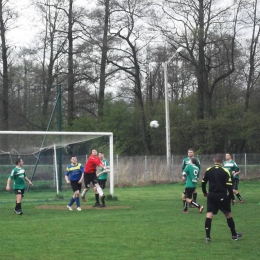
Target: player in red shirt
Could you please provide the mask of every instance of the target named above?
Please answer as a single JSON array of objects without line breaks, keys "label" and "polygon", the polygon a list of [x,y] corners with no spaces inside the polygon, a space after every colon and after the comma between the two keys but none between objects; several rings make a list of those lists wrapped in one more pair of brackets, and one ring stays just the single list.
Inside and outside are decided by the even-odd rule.
[{"label": "player in red shirt", "polygon": [[84,178],[85,188],[82,193],[81,196],[83,201],[85,202],[86,200],[85,196],[88,191],[90,189],[90,185],[91,181],[92,183],[96,188],[101,198],[102,204],[96,203],[95,202],[95,207],[99,206],[104,207],[105,205],[105,200],[104,202],[105,196],[101,187],[99,186],[97,178],[96,171],[97,166],[100,167],[105,170],[106,168],[103,164],[99,157],[97,155],[97,150],[92,150],[92,152],[87,161],[85,165],[84,172]]}]

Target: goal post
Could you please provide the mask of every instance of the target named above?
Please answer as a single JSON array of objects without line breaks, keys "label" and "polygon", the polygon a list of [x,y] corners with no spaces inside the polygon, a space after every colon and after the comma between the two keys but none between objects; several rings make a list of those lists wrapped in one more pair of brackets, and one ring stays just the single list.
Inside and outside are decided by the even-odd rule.
[{"label": "goal post", "polygon": [[[113,167],[114,169],[113,160],[113,132],[80,132],[38,131],[0,131],[0,154],[21,156],[33,154],[38,161],[37,155],[40,156],[41,152],[52,149],[65,148],[70,145],[77,144],[101,137],[107,136],[109,139],[109,152],[110,172],[109,177],[110,191],[110,195],[114,197],[114,180]],[[98,150],[98,146],[96,149]],[[28,177],[30,177],[28,173]]]}]

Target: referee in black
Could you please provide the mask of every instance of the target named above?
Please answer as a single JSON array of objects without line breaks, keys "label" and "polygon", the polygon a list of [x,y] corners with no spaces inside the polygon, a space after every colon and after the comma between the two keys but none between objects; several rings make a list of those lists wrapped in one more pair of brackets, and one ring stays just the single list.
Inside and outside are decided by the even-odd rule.
[{"label": "referee in black", "polygon": [[[213,167],[209,167],[206,171],[203,179],[202,180],[202,190],[206,198],[207,196],[207,211],[205,223],[206,237],[206,243],[211,241],[210,231],[211,233],[211,225],[213,216],[217,214],[220,209],[223,212],[227,220],[227,223],[231,231],[232,236],[232,240],[236,241],[237,240],[242,237],[242,233],[238,233],[236,232],[234,220],[233,221],[231,210],[231,200],[233,206],[235,202],[232,186],[232,179],[229,171],[222,167],[223,159],[223,155],[219,154],[216,154],[213,160],[215,164]],[[206,191],[206,186],[209,181],[209,192]]]}]

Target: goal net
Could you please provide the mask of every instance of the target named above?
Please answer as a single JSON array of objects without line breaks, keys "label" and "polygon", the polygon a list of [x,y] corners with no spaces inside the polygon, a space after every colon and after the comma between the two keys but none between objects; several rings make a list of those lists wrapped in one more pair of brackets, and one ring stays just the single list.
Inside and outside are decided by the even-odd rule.
[{"label": "goal net", "polygon": [[113,197],[114,193],[113,162],[113,133],[107,132],[61,132],[39,131],[0,131],[0,181],[1,187],[5,187],[7,179],[10,174],[11,170],[15,167],[15,163],[18,158],[22,158],[24,162],[24,167],[28,178],[32,179],[34,185],[32,189],[55,189],[59,193],[62,189],[66,189],[67,186],[65,182],[64,176],[67,165],[70,164],[70,159],[71,155],[77,156],[78,162],[85,166],[86,159],[93,149],[104,152],[110,164],[110,171],[108,183],[110,187],[110,193]]}]

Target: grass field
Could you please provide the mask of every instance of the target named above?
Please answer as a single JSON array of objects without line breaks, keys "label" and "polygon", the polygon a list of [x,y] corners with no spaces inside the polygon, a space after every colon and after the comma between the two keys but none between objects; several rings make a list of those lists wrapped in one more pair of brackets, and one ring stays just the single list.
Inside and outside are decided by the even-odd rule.
[{"label": "grass field", "polygon": [[[222,213],[215,216],[212,225],[212,243],[205,244],[205,237],[204,224],[206,211],[199,215],[197,209],[189,209],[189,214],[182,214],[182,205],[181,194],[184,187],[182,183],[156,185],[147,187],[115,188],[115,195],[119,201],[107,201],[108,208],[98,209],[90,207],[94,202],[94,196],[92,192],[88,194],[89,200],[82,205],[83,211],[67,211],[66,206],[71,196],[71,191],[62,192],[63,199],[55,200],[55,193],[35,190],[25,194],[23,205],[24,215],[20,216],[13,213],[15,198],[13,192],[0,192],[0,259],[24,260],[59,259],[133,260],[154,259],[162,260],[171,259],[190,259],[194,260],[201,259],[223,260],[227,259],[248,260],[260,259],[260,251],[259,247],[260,237],[259,213],[260,209],[259,187],[260,181],[245,181],[240,183],[239,189],[244,200],[245,204],[237,204],[231,208],[236,225],[237,231],[243,233],[243,237],[238,241],[232,241],[230,232],[227,226],[226,221]],[[207,199],[203,197],[199,186],[198,191],[198,202],[205,206]]]}]

